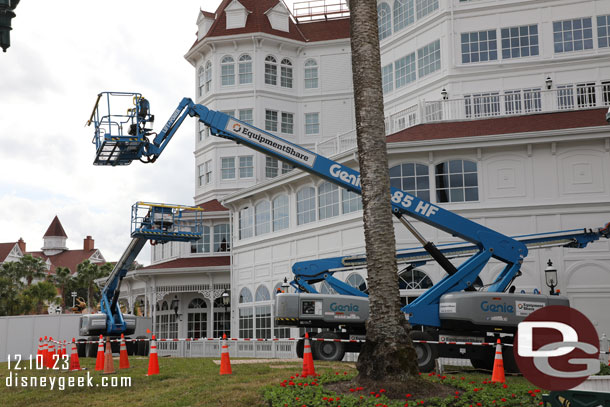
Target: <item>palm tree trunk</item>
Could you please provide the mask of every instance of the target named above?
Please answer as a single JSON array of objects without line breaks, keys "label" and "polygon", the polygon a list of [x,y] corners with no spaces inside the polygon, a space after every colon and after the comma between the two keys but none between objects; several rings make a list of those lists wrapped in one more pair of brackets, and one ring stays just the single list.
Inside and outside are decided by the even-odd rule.
[{"label": "palm tree trunk", "polygon": [[391,208],[388,163],[385,136],[384,115],[377,19],[376,0],[350,0],[350,16],[353,80],[354,87],[358,151],[361,179],[370,307],[370,315],[366,325],[366,341],[360,353],[357,366],[359,373],[358,380],[385,380],[402,381],[417,375],[416,355],[408,335],[409,327],[404,315],[400,310],[400,302],[395,254],[396,248]]}]

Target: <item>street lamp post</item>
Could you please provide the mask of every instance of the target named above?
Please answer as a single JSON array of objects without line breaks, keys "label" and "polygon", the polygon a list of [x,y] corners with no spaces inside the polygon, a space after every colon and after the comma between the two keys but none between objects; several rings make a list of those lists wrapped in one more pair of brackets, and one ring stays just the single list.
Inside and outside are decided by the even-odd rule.
[{"label": "street lamp post", "polygon": [[557,276],[557,270],[553,265],[552,261],[549,259],[547,263],[547,266],[545,270],[545,274],[546,284],[550,289],[550,295],[558,295],[558,293],[554,290],[557,285],[558,285]]},{"label": "street lamp post", "polygon": [[[226,330],[228,320],[229,322],[230,320],[230,315],[231,314],[227,315],[227,309],[230,305],[231,300],[230,293],[226,290],[225,289],[221,295],[222,302],[222,306],[223,304],[225,310],[224,321],[224,327],[222,327]],[[229,334],[230,336],[230,331]]]}]

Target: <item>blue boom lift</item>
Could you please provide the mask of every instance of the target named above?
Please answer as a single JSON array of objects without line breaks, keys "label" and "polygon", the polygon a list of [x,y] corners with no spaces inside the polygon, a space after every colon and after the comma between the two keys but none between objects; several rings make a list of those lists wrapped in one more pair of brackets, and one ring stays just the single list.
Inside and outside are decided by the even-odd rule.
[{"label": "blue boom lift", "polygon": [[[150,240],[152,244],[162,244],[172,241],[186,242],[200,239],[202,235],[202,209],[197,207],[143,202],[137,202],[132,206],[131,221],[131,241],[107,278],[101,293],[100,313],[82,315],[80,321],[79,335],[93,338],[99,335],[110,336],[117,336],[121,334],[130,335],[134,333],[136,326],[136,316],[122,313],[118,302],[121,283],[125,276],[146,242]],[[93,357],[95,343],[86,352]]]},{"label": "blue boom lift", "polygon": [[[411,332],[414,339],[463,338],[476,338],[483,343],[486,332],[514,332],[517,323],[524,318],[525,311],[514,311],[518,305],[531,311],[547,304],[568,304],[567,299],[551,296],[506,293],[520,272],[520,267],[530,248],[559,246],[570,247],[583,247],[601,237],[610,238],[609,227],[566,231],[518,237],[509,237],[488,228],[399,189],[391,187],[392,212],[421,244],[423,248],[404,250],[397,253],[397,260],[415,266],[434,259],[448,274],[414,301],[402,308],[411,324],[423,330]],[[187,116],[195,117],[210,128],[212,134],[246,146],[292,165],[355,193],[361,194],[359,172],[230,116],[195,103],[190,98],[183,98],[159,134],[153,132],[149,102],[138,93],[103,92],[99,96],[89,123],[95,123],[96,165],[128,165],[134,160],[153,162],[158,158]],[[333,277],[334,272],[346,267],[365,267],[365,256],[348,256],[335,258],[298,262],[291,268],[295,276],[291,283],[297,293],[278,295],[276,301],[276,323],[312,328],[323,327],[333,329],[317,335],[329,338],[344,338],[364,333],[364,322],[368,316],[367,294]],[[406,216],[413,218],[464,240],[466,244],[436,246],[421,235]],[[130,107],[125,120],[114,120],[110,113],[100,114],[100,99],[126,95],[133,99],[134,106]],[[483,356],[479,346],[443,348],[444,356],[465,357],[482,367],[484,361],[494,362],[486,352]],[[354,351],[340,342],[320,342],[314,350],[317,357],[324,359],[341,359],[345,350]],[[504,268],[492,284],[479,292],[479,275],[491,258],[504,263]],[[432,369],[438,350],[432,344],[416,345],[420,370]],[[339,295],[318,294],[313,284],[325,280]],[[459,267],[454,266],[449,258],[469,256]],[[508,309],[514,310],[510,316],[501,314]],[[478,309],[492,303],[485,313]]]}]

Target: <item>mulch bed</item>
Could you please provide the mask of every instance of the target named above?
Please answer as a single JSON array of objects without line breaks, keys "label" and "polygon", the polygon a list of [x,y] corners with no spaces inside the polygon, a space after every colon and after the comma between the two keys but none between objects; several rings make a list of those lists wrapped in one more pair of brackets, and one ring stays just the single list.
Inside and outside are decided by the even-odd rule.
[{"label": "mulch bed", "polygon": [[332,383],[324,385],[324,388],[343,395],[353,395],[358,394],[368,396],[373,392],[376,394],[383,394],[387,397],[394,400],[417,399],[426,399],[434,397],[439,397],[444,398],[455,393],[456,388],[444,384],[429,382],[419,378],[414,378],[403,382],[367,381],[360,381],[356,382],[355,380]]}]

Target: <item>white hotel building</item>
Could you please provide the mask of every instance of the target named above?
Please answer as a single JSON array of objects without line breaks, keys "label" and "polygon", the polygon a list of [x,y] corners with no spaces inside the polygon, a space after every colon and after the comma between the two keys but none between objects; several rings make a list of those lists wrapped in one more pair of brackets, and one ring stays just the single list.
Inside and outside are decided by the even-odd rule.
[{"label": "white hotel building", "polygon": [[[610,102],[610,2],[603,0],[381,0],[377,3],[391,184],[502,233],[516,235],[601,226],[610,221],[610,129],[604,118]],[[290,281],[292,264],[297,261],[365,252],[360,198],[301,170],[295,170],[246,147],[210,135],[206,127],[197,123],[195,131],[195,203],[210,209],[202,241],[196,244],[174,243],[154,247],[152,265],[128,275],[122,296],[131,304],[143,300],[160,337],[216,336],[230,326],[232,336],[262,338],[289,336],[288,330],[273,327],[273,294],[286,276]],[[330,0],[296,4],[294,15],[278,0],[224,0],[215,12],[199,12],[197,39],[185,56],[194,68],[196,102],[227,113],[347,165],[357,168],[349,28],[346,6]],[[548,291],[543,273],[549,258],[559,271],[558,289],[594,322],[600,335],[610,331],[610,245],[607,239],[580,249],[543,249],[530,251],[514,284],[519,292]],[[401,295],[407,303],[443,277],[443,270],[430,263],[401,275]],[[414,222],[427,239],[439,244],[457,240],[427,225]],[[417,241],[397,222],[397,248],[416,247]],[[366,272],[359,270],[334,275],[356,285],[366,284]],[[503,266],[492,262],[482,274],[483,283],[490,283]],[[220,301],[221,293],[231,288],[230,318]]]}]

